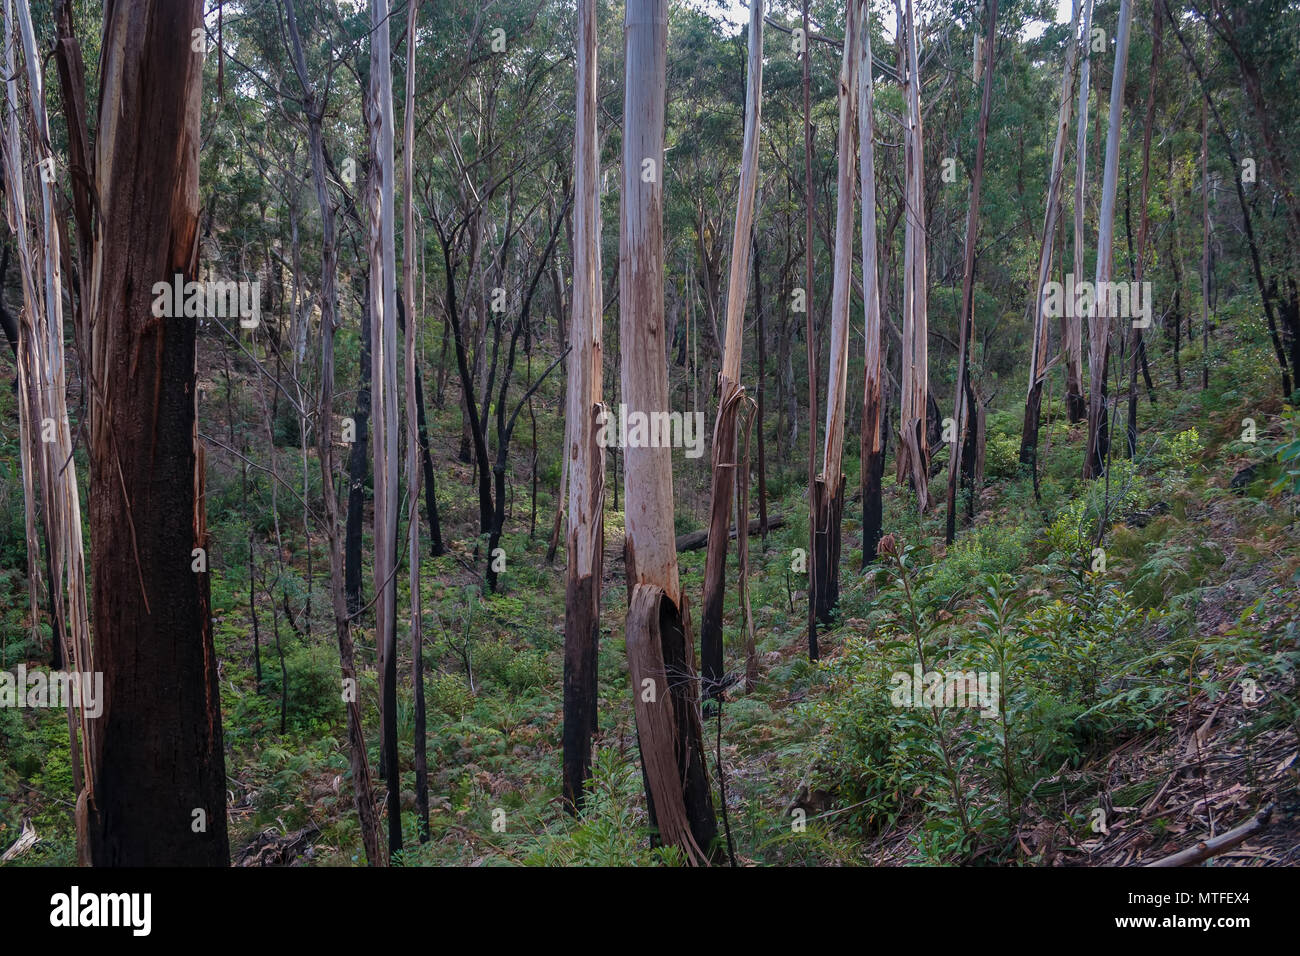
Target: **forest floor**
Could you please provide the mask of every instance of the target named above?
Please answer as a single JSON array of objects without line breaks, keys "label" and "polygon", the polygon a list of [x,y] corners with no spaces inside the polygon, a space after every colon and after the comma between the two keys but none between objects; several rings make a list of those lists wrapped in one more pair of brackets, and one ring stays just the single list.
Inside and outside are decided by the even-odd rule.
[{"label": "forest floor", "polygon": [[[807,509],[798,457],[769,453],[769,513],[784,517],[782,528],[751,539],[751,597],[761,676],[756,687],[733,686],[720,713],[705,715],[705,753],[737,865],[832,865],[952,863],[1031,865],[1143,865],[1273,809],[1267,827],[1216,859],[1216,865],[1300,864],[1300,737],[1294,673],[1300,639],[1300,551],[1295,498],[1276,489],[1275,449],[1297,429],[1264,383],[1201,391],[1193,381],[1143,402],[1138,460],[1113,462],[1110,485],[1079,480],[1084,427],[1060,421],[1060,401],[1048,402],[1039,493],[1016,467],[1020,409],[989,414],[989,472],[972,525],[944,548],[941,511],[919,517],[910,491],[886,477],[885,530],[894,534],[903,556],[861,571],[860,500],[846,503],[839,616],[820,636],[821,661],[809,662],[800,549],[807,547]],[[422,561],[431,812],[429,842],[415,839],[412,693],[404,680],[398,711],[407,864],[655,864],[680,860],[650,844],[622,635],[625,600],[621,517],[609,489],[598,725],[590,796],[580,818],[565,814],[559,797],[564,553],[546,561],[560,462],[540,453],[537,502],[529,502],[531,452],[517,436],[500,593],[484,595],[472,466],[458,461],[459,415],[453,386],[430,418],[446,555]],[[273,514],[265,475],[246,475],[238,458],[209,449],[208,521],[213,533],[212,603],[222,691],[232,853],[238,864],[363,864],[351,793],[320,533],[307,546],[294,497],[281,493]],[[73,859],[66,721],[59,713],[0,710],[0,851],[30,822],[41,840],[17,864],[66,863]],[[29,639],[19,484],[0,480],[0,590],[6,666],[47,662],[49,648]],[[237,383],[230,401],[216,346],[206,341],[200,431],[234,440],[271,468],[261,411],[248,397],[252,371],[232,357]],[[933,667],[1000,675],[1000,696],[993,720],[971,707],[902,708],[891,703],[891,683],[911,672],[919,651]],[[700,462],[677,461],[678,533],[705,526],[708,455]],[[378,766],[378,732],[373,630],[370,620],[357,634],[371,762]],[[562,419],[559,382],[548,382],[535,399],[538,449],[559,449]],[[725,607],[728,667],[743,674],[743,617],[733,588]],[[698,608],[704,550],[681,553],[682,589]],[[274,466],[290,485],[304,479],[292,435],[276,448]],[[0,462],[14,472],[16,438],[5,435]],[[0,418],[13,421],[13,395],[0,388]],[[307,462],[308,498],[320,494],[315,462]],[[1257,441],[1242,441],[1244,418],[1258,422]],[[857,487],[856,459],[847,462],[849,491]],[[410,674],[409,641],[398,670]]]}]

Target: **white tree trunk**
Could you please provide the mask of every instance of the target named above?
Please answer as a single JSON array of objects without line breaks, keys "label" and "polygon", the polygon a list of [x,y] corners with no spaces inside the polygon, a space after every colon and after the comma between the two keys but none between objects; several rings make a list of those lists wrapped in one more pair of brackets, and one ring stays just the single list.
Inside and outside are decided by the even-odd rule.
[{"label": "white tree trunk", "polygon": [[564,468],[568,479],[568,513],[564,671],[564,788],[567,807],[576,810],[581,806],[583,782],[589,772],[592,734],[596,716],[598,647],[604,535],[603,514],[605,466],[605,447],[597,441],[598,424],[603,416],[603,322],[597,81],[597,35],[596,0],[579,0],[576,99],[572,303],[566,405]]},{"label": "white tree trunk", "polygon": [[1106,379],[1109,353],[1109,334],[1114,311],[1114,301],[1102,292],[1110,281],[1113,269],[1114,224],[1123,102],[1132,12],[1131,0],[1121,0],[1112,83],[1109,121],[1104,166],[1103,189],[1100,210],[1095,292],[1097,301],[1089,322],[1089,374],[1090,384],[1087,449],[1083,474],[1086,479],[1103,473],[1106,447],[1107,417]]}]

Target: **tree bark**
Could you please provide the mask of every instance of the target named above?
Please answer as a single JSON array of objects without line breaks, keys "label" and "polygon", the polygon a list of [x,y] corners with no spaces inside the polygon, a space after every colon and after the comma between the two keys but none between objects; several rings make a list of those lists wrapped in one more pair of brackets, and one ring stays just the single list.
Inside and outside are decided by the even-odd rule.
[{"label": "tree bark", "polygon": [[[713,853],[717,831],[703,749],[699,697],[686,602],[680,588],[673,531],[672,456],[669,447],[642,447],[629,442],[624,469],[626,548],[629,602],[626,637],[639,742],[651,819],[665,843],[679,848],[690,863],[706,863]],[[628,0],[625,25],[626,51],[623,178],[620,247],[620,338],[622,395],[630,413],[666,413],[669,399],[664,334],[663,189],[667,0]]]},{"label": "tree bark", "polygon": [[1036,476],[1038,472],[1038,441],[1043,388],[1049,366],[1048,354],[1049,336],[1048,314],[1045,305],[1045,288],[1051,277],[1057,228],[1061,211],[1061,185],[1064,162],[1065,140],[1070,121],[1072,91],[1081,43],[1088,42],[1086,34],[1081,41],[1078,35],[1079,3],[1075,0],[1071,28],[1072,41],[1068,49],[1061,87],[1061,93],[1038,264],[1037,283],[1033,301],[1030,306],[1034,330],[1028,390],[1019,459]]},{"label": "tree bark", "polygon": [[[338,324],[337,295],[335,281],[338,257],[334,213],[328,191],[321,124],[324,108],[310,83],[297,22],[295,0],[286,0],[285,9],[293,63],[303,90],[314,185],[322,220],[321,349],[321,378],[317,422],[317,446],[326,516],[325,526],[330,558],[330,590],[344,688],[351,774],[354,800],[367,859],[371,865],[382,865],[385,860],[373,798],[373,785],[360,707],[351,620],[346,591],[344,562],[340,533],[333,443],[334,337]],[[252,561],[252,543],[250,537],[250,570]]]},{"label": "tree bark", "polygon": [[[1088,116],[1088,100],[1090,92],[1091,55],[1091,32],[1093,0],[1084,0],[1084,18],[1081,39],[1083,46],[1083,58],[1080,77],[1075,161],[1076,159],[1074,202],[1074,252],[1073,257],[1075,282],[1081,281],[1084,274],[1086,175]],[[1071,302],[1062,319],[1063,334],[1061,347],[1066,363],[1066,392],[1065,399],[1068,418],[1073,423],[1083,421],[1088,411],[1082,384],[1082,316],[1077,314]]]},{"label": "tree bark", "polygon": [[905,176],[906,206],[903,323],[902,329],[900,444],[896,455],[898,479],[910,478],[922,514],[929,508],[930,449],[927,431],[928,356],[926,223],[922,120],[919,96],[920,81],[916,31],[912,0],[906,0],[906,23],[900,11],[900,32],[905,29],[907,70],[904,85],[907,116],[905,135]]},{"label": "tree bark", "polygon": [[762,23],[763,0],[750,0],[750,14],[744,136],[726,308],[725,340],[719,386],[719,400],[713,438],[711,476],[710,536],[704,575],[701,632],[702,683],[705,699],[713,700],[721,697],[724,672],[723,610],[730,517],[736,478],[737,420],[746,392],[740,384],[745,307],[749,280],[755,193],[757,183],[762,87]]},{"label": "tree bark", "polygon": [[[946,542],[952,544],[955,536],[957,499],[957,492],[960,481],[973,393],[969,379],[969,352],[973,321],[973,288],[987,129],[990,110],[996,42],[997,0],[988,0],[985,48],[984,84],[978,126],[976,156],[966,227],[962,297],[960,305],[958,371],[953,415],[957,434],[950,454],[947,497]],[[980,430],[976,429],[976,449],[980,448]],[[977,415],[983,409],[975,408]]]},{"label": "tree bark", "polygon": [[1104,166],[1103,188],[1099,220],[1098,254],[1095,285],[1096,297],[1089,324],[1089,373],[1090,385],[1087,446],[1082,476],[1089,478],[1100,476],[1105,472],[1109,442],[1107,386],[1110,324],[1114,316],[1114,304],[1109,295],[1103,293],[1111,279],[1113,267],[1114,214],[1116,197],[1123,101],[1132,13],[1131,0],[1121,0],[1114,66],[1112,77],[1110,110]]},{"label": "tree bark", "polygon": [[390,856],[402,849],[400,768],[397,750],[396,636],[398,477],[397,351],[393,104],[388,0],[370,0],[371,76],[367,114],[370,141],[369,224],[372,378],[377,413],[374,424],[374,547],[373,578],[376,595],[376,631],[381,699],[381,753],[388,784],[388,828]]},{"label": "tree bark", "polygon": [[187,280],[197,279],[199,115],[202,61],[190,48],[192,31],[202,26],[202,5],[195,0],[119,0],[105,8],[95,178],[101,219],[92,290],[91,379],[98,384],[91,415],[90,525],[93,551],[99,559],[94,580],[94,666],[104,673],[104,707],[92,757],[94,797],[89,807],[88,830],[91,858],[96,866],[160,865],[228,865],[226,790],[216,658],[212,638],[207,575],[191,571],[192,549],[206,547],[203,456],[196,435],[196,322],[151,315],[152,285],[180,273]]},{"label": "tree bark", "polygon": [[583,786],[590,772],[592,736],[597,724],[598,688],[598,655],[604,536],[603,514],[605,460],[604,445],[597,441],[598,424],[604,419],[603,390],[602,270],[600,249],[599,166],[597,116],[597,37],[596,0],[581,0],[578,7],[578,46],[574,159],[575,206],[574,213],[572,301],[567,397],[565,467],[568,473],[568,515],[564,668],[563,787],[566,808],[575,813],[583,806]]}]

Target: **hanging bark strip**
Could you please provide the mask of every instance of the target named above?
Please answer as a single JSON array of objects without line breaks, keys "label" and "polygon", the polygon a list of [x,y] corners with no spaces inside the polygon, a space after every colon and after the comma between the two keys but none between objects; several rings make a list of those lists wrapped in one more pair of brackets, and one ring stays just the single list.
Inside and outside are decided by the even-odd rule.
[{"label": "hanging bark strip", "polygon": [[563,787],[566,808],[575,813],[583,804],[583,785],[590,771],[592,736],[597,726],[599,625],[604,538],[603,512],[604,500],[605,450],[596,437],[603,417],[603,304],[599,196],[599,146],[597,122],[597,25],[595,0],[581,0],[578,6],[578,46],[574,164],[575,201],[572,244],[574,259],[567,396],[565,468],[568,482],[568,514],[564,672]]},{"label": "hanging bark strip", "polygon": [[374,419],[374,571],[376,631],[381,698],[381,754],[388,785],[388,814],[389,855],[402,850],[400,768],[397,750],[396,631],[398,476],[397,351],[393,104],[388,0],[371,0],[371,82],[367,110],[371,157],[368,210],[369,223],[372,377],[376,413]]},{"label": "hanging bark strip", "polygon": [[[41,581],[39,572],[33,479],[39,474],[48,583],[56,665],[75,674],[91,674],[96,668],[91,644],[80,505],[66,398],[66,368],[64,359],[60,227],[56,218],[55,188],[44,174],[48,163],[53,163],[41,68],[27,0],[15,0],[16,10],[6,1],[4,11],[7,120],[3,137],[5,214],[16,241],[24,306],[17,321],[17,356],[20,423],[20,454],[23,479],[33,631],[39,620]],[[73,786],[77,793],[76,816],[79,859],[88,863],[85,810],[96,794],[92,759],[98,728],[69,700],[67,713]],[[14,28],[21,37],[28,89],[26,120],[38,158],[33,162],[23,157],[19,120],[18,71],[14,63]],[[36,182],[41,201],[41,216],[29,225],[26,204],[26,185]],[[29,179],[25,171],[39,168],[42,174]],[[33,246],[42,252],[37,261]]]},{"label": "hanging bark strip", "polygon": [[[690,862],[704,862],[714,853],[717,828],[703,752],[699,696],[686,602],[680,586],[675,546],[671,448],[659,443],[631,443],[624,453],[626,563],[630,603],[626,620],[626,635],[639,741],[651,817],[665,843],[679,847]],[[667,0],[628,0],[625,23],[626,57],[619,286],[622,395],[630,413],[666,412],[669,397],[664,326],[663,189],[667,16]]]},{"label": "hanging bark strip", "polygon": [[192,281],[198,270],[198,159],[202,57],[191,51],[191,34],[203,24],[198,0],[120,0],[105,7],[95,178],[100,224],[92,281],[91,328],[90,521],[93,553],[100,559],[94,576],[95,666],[104,673],[104,701],[93,756],[95,799],[86,824],[94,865],[227,865],[226,790],[216,658],[212,641],[208,575],[192,571],[193,549],[206,547],[203,466],[196,435],[196,322],[152,314],[152,284],[178,274]]},{"label": "hanging bark strip", "polygon": [[858,73],[858,124],[863,260],[863,290],[865,314],[865,353],[863,402],[860,435],[860,479],[863,508],[863,567],[875,560],[882,531],[883,504],[882,485],[884,466],[884,420],[882,404],[881,313],[876,217],[877,201],[874,144],[874,90],[868,0],[863,0]]},{"label": "hanging bark strip", "polygon": [[[987,129],[990,110],[996,42],[997,0],[988,0],[985,47],[984,82],[978,128],[975,166],[968,211],[965,243],[963,284],[960,314],[958,369],[954,410],[957,433],[950,455],[947,496],[946,542],[952,544],[955,536],[958,485],[962,471],[962,460],[971,406],[975,404],[969,376],[969,351],[973,328],[973,290]],[[976,449],[982,448],[981,437],[977,428]],[[976,406],[977,415],[983,410]]]},{"label": "hanging bark strip", "polygon": [[702,686],[707,700],[720,697],[724,673],[723,608],[729,525],[735,476],[737,415],[745,392],[740,382],[744,318],[749,278],[762,100],[763,0],[751,0],[744,136],[726,308],[725,342],[719,384],[719,403],[713,439],[709,539],[704,578],[701,630]]},{"label": "hanging bark strip", "polygon": [[310,82],[297,22],[295,0],[286,0],[285,9],[292,60],[303,92],[313,179],[322,221],[321,343],[321,377],[317,421],[317,450],[321,470],[327,543],[330,555],[330,592],[344,688],[353,690],[345,698],[351,780],[367,862],[380,866],[385,860],[373,797],[373,784],[361,714],[350,615],[347,599],[334,458],[334,338],[338,324],[336,278],[338,256],[334,211],[328,190],[322,131],[323,103],[319,101]]},{"label": "hanging bark strip", "polygon": [[1060,101],[1041,241],[1034,298],[1029,307],[1034,334],[1030,358],[1030,370],[1019,461],[1030,468],[1037,482],[1039,429],[1044,383],[1052,365],[1048,357],[1049,336],[1048,315],[1045,305],[1046,285],[1050,280],[1053,263],[1056,234],[1062,208],[1061,193],[1066,135],[1070,122],[1073,85],[1081,42],[1087,42],[1086,34],[1081,41],[1078,35],[1079,3],[1075,0],[1071,25],[1071,42],[1068,47],[1062,79]]},{"label": "hanging bark strip", "polygon": [[927,512],[929,505],[928,484],[931,458],[927,430],[928,360],[926,233],[923,145],[918,48],[912,0],[907,0],[905,25],[900,9],[900,30],[905,32],[907,71],[903,82],[908,121],[905,132],[905,196],[906,218],[903,286],[904,290],[901,369],[900,444],[896,458],[898,481],[909,479],[918,500],[919,512]]},{"label": "hanging bark strip", "polygon": [[1109,442],[1107,383],[1106,379],[1110,349],[1109,338],[1115,303],[1108,293],[1113,267],[1114,221],[1125,80],[1132,14],[1131,0],[1121,0],[1114,66],[1112,76],[1110,110],[1104,166],[1102,198],[1099,219],[1098,252],[1095,283],[1096,299],[1089,320],[1089,368],[1090,390],[1088,406],[1088,442],[1084,460],[1083,477],[1092,478],[1104,474]]},{"label": "hanging bark strip", "polygon": [[854,169],[856,127],[858,51],[858,2],[850,0],[847,9],[839,92],[837,203],[834,242],[830,349],[828,359],[828,379],[822,471],[815,481],[812,497],[817,507],[818,538],[816,544],[817,587],[813,594],[818,621],[830,625],[838,601],[841,540],[841,522],[845,492],[842,464],[847,390],[850,297],[852,290],[855,182]]}]

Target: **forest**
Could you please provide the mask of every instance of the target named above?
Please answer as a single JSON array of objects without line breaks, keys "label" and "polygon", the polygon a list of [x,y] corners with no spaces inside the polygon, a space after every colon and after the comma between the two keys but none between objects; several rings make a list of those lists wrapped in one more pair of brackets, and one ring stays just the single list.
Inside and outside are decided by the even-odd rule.
[{"label": "forest", "polygon": [[1,0],[0,203],[0,867],[750,866],[1255,867],[1300,865],[1300,2],[1275,0]]}]

